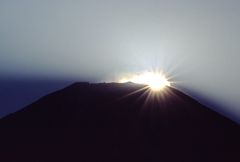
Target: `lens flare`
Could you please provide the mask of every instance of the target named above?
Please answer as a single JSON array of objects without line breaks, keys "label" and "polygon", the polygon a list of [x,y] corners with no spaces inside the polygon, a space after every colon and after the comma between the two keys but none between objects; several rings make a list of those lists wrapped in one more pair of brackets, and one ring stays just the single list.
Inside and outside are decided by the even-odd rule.
[{"label": "lens flare", "polygon": [[163,103],[162,100],[164,100],[166,94],[171,93],[171,89],[172,88],[166,87],[171,85],[169,84],[173,82],[168,81],[169,77],[165,77],[170,74],[163,74],[163,71],[158,72],[158,70],[157,69],[154,73],[154,71],[148,72],[150,71],[146,71],[137,75],[131,74],[126,77],[118,81],[122,83],[131,82],[145,85],[149,85],[148,86],[144,86],[141,88],[121,97],[120,99],[134,94],[140,92],[142,92],[141,96],[137,99],[137,100],[141,98],[145,98],[145,100],[141,110],[142,111],[149,106],[152,102],[153,101],[157,101],[161,109]]},{"label": "lens flare", "polygon": [[[127,80],[133,82],[134,83],[145,84],[149,85],[149,87],[153,90],[160,90],[166,86],[170,86],[170,84],[164,76],[160,73],[153,73],[147,72],[149,73],[142,74],[144,75],[134,76],[132,79]],[[128,81],[125,79],[123,79],[122,82]]]},{"label": "lens flare", "polygon": [[160,74],[148,73],[145,74],[141,76],[136,76],[138,77],[133,78],[132,82],[137,83],[148,84],[151,88],[153,90],[159,90],[163,88],[167,85],[170,86],[170,84],[165,77]]}]

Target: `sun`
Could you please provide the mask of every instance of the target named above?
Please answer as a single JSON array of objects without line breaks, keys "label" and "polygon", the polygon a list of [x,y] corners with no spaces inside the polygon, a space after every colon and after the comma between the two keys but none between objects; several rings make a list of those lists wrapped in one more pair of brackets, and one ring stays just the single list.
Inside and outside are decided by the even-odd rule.
[{"label": "sun", "polygon": [[[122,97],[125,97],[131,95],[132,95],[141,91],[143,91],[143,93],[139,98],[144,97],[142,96],[147,96],[144,103],[143,107],[144,107],[150,102],[156,99],[159,103],[160,104],[161,104],[161,100],[164,99],[164,95],[167,93],[169,93],[169,89],[166,86],[171,86],[170,85],[170,83],[174,83],[175,82],[170,82],[167,80],[172,78],[170,77],[165,77],[169,75],[170,74],[163,74],[163,71],[158,72],[158,70],[154,71],[150,71],[152,72],[146,71],[138,75],[130,74],[132,76],[125,77],[127,78],[123,78],[118,82],[123,83],[129,82],[146,85],[148,86],[143,86],[143,87],[124,96]],[[165,89],[164,89],[165,87],[167,88]]]},{"label": "sun", "polygon": [[148,81],[147,84],[150,84],[148,85],[152,88],[150,89],[157,90],[161,89],[166,85],[170,86],[170,84],[165,77],[162,76],[157,74],[152,74],[145,77],[148,77]]},{"label": "sun", "polygon": [[135,83],[147,84],[152,90],[159,90],[163,89],[166,85],[169,86],[170,86],[170,84],[164,76],[160,73],[146,73],[144,74],[139,76],[135,76],[131,81]]}]

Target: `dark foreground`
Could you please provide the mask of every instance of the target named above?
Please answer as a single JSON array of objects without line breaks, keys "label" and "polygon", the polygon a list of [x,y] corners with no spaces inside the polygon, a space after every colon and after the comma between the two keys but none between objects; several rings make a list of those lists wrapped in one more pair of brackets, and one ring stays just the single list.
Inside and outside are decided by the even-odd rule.
[{"label": "dark foreground", "polygon": [[7,116],[0,120],[0,161],[105,161],[119,161],[123,162],[128,161],[194,161],[240,161],[240,126],[234,122],[200,104],[193,99],[179,91],[170,87],[166,87],[162,92],[154,93],[148,90],[145,85],[129,83],[102,83],[98,84],[76,83],[70,86],[46,96],[17,112]]}]

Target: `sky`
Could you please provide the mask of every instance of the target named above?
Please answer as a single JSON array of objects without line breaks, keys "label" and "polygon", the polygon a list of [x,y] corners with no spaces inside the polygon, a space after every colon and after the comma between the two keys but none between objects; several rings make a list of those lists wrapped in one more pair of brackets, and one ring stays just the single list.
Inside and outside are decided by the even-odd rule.
[{"label": "sky", "polygon": [[163,71],[172,83],[171,85],[196,99],[203,104],[228,117],[240,124],[240,88],[238,84],[240,77],[239,68],[240,54],[240,23],[239,19],[240,11],[240,1],[236,0],[136,0],[129,1],[121,0],[70,0],[66,1],[46,0],[0,0],[0,7],[0,110],[0,118],[27,105],[45,95],[77,81],[86,81],[94,83],[101,82],[117,82],[123,78],[139,75],[144,72],[158,69]]}]

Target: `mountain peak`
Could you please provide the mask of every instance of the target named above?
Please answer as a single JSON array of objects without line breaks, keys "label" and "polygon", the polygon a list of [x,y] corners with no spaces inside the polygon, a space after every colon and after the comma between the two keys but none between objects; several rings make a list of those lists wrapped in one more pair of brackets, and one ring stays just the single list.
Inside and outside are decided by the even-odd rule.
[{"label": "mountain peak", "polygon": [[3,142],[0,147],[3,154],[0,158],[3,161],[15,161],[21,159],[25,161],[31,160],[50,161],[146,161],[228,161],[239,161],[240,139],[239,141],[240,129],[239,125],[206,107],[202,105],[195,100],[181,92],[171,87],[167,86],[162,90],[157,92],[150,90],[147,85],[131,83],[99,83],[95,84],[86,82],[77,82],[63,89],[47,95],[19,111],[7,116],[0,120],[0,136]]}]

